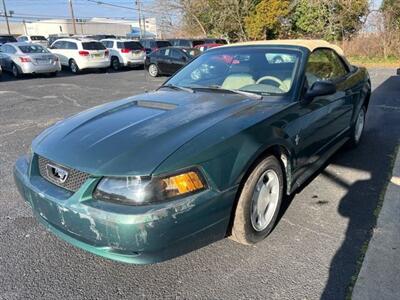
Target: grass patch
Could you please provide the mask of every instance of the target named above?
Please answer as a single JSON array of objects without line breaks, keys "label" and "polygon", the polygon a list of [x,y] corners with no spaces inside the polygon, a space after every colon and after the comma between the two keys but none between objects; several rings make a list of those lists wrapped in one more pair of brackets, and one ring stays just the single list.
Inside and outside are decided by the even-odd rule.
[{"label": "grass patch", "polygon": [[387,58],[378,57],[356,56],[349,56],[348,58],[351,63],[353,64],[362,66],[367,67],[373,67],[392,68],[400,68],[400,58],[392,56],[390,56]]}]

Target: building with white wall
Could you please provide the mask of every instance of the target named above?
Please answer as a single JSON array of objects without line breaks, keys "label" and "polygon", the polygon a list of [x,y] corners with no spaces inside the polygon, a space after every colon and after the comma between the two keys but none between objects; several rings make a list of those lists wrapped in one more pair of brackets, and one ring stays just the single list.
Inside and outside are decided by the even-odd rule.
[{"label": "building with white wall", "polygon": [[[97,18],[82,20],[78,19],[76,22],[76,34],[81,35],[110,34],[118,36],[125,36],[129,35],[134,36],[138,33],[140,33],[138,20],[119,19]],[[73,24],[71,19],[50,19],[48,20],[44,20],[21,22],[11,22],[11,28],[12,34],[17,35],[27,34],[28,35],[42,35],[47,36],[51,34],[74,34]],[[157,29],[156,18],[149,18],[142,21],[142,35],[150,37],[157,36]],[[0,23],[0,33],[6,33],[6,26],[4,23]]]}]

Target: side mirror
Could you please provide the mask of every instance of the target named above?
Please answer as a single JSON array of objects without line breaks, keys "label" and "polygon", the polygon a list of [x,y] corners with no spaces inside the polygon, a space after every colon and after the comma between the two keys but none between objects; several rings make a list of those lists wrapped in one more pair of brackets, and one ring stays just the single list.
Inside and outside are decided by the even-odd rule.
[{"label": "side mirror", "polygon": [[319,96],[330,95],[336,93],[336,87],[332,82],[328,81],[317,81],[307,90],[304,96],[304,100],[306,103],[310,103],[313,99]]}]

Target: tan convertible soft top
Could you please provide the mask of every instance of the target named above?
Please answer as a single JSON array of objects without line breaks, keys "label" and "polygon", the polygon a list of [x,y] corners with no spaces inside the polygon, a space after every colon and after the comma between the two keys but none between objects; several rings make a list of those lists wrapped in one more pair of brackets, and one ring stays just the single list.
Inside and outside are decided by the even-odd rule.
[{"label": "tan convertible soft top", "polygon": [[295,39],[291,40],[287,39],[285,40],[272,40],[256,41],[236,43],[227,45],[225,47],[239,46],[252,45],[286,45],[299,46],[304,47],[308,49],[312,52],[317,48],[329,48],[335,50],[339,55],[344,56],[344,52],[339,46],[335,45],[323,40],[317,40]]}]

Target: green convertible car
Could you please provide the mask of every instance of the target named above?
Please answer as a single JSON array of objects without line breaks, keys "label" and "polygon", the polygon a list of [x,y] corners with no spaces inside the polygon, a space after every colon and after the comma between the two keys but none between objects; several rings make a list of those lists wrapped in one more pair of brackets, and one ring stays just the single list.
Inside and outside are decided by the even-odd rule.
[{"label": "green convertible car", "polygon": [[285,195],[290,195],[324,164],[330,156],[344,144],[357,146],[362,135],[371,92],[370,78],[366,70],[349,64],[340,48],[323,41],[297,40],[278,40],[236,44],[210,49],[183,68],[155,91],[99,106],[80,113],[54,125],[43,132],[33,141],[30,154],[20,158],[15,164],[14,175],[17,187],[39,221],[55,234],[71,244],[101,256],[129,263],[153,263],[177,256],[228,236],[240,243],[252,244],[264,239],[272,230]]}]

